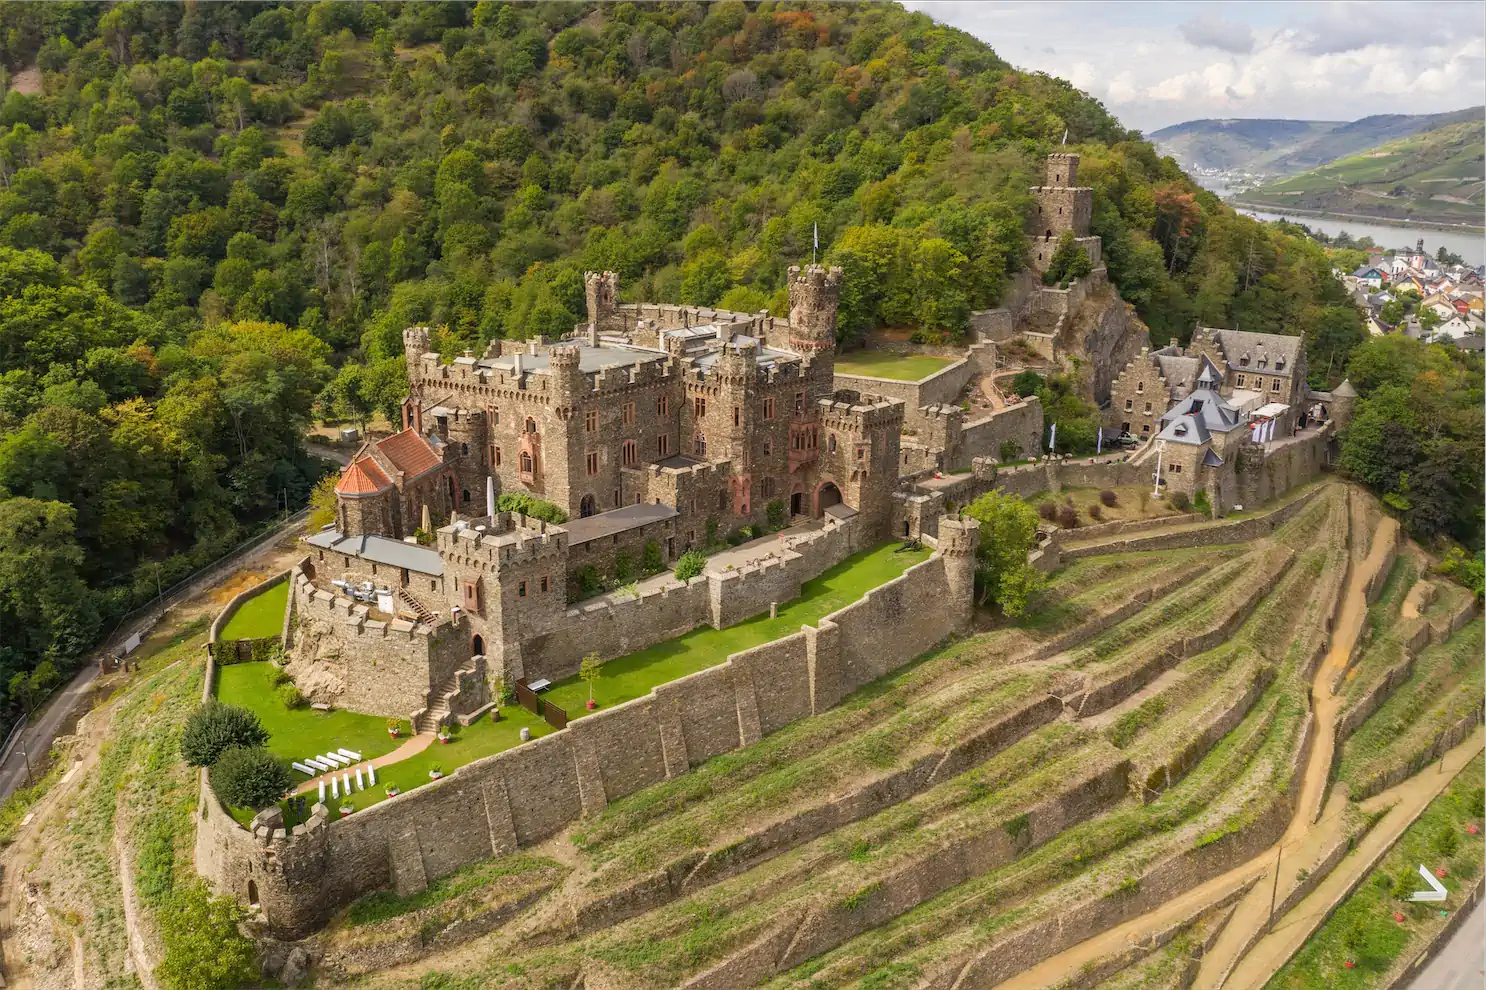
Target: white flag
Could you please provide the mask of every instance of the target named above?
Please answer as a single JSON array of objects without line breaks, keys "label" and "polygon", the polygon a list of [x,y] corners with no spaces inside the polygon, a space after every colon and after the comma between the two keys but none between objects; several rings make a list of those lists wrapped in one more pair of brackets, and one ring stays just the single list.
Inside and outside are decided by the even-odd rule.
[{"label": "white flag", "polygon": [[813,225],[813,247],[817,249],[819,245],[818,230],[818,222]]}]

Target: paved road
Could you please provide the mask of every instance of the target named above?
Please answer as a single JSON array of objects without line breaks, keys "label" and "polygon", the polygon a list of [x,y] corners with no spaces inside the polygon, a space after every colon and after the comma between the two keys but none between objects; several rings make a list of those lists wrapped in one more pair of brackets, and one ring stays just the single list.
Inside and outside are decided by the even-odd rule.
[{"label": "paved road", "polygon": [[98,672],[97,663],[88,663],[64,689],[55,696],[37,719],[27,726],[8,759],[0,768],[0,802],[6,800],[17,788],[25,785],[27,777],[25,756],[29,755],[33,765],[43,759],[57,736],[64,721],[89,689]]},{"label": "paved road", "polygon": [[1476,905],[1453,937],[1410,985],[1410,990],[1483,990],[1486,985],[1486,921],[1482,909],[1483,900]]}]

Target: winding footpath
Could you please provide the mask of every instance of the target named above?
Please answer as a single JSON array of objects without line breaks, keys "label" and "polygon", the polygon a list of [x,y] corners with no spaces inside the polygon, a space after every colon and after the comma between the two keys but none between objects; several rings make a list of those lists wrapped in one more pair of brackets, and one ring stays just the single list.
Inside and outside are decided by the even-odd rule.
[{"label": "winding footpath", "polygon": [[1312,679],[1312,738],[1293,815],[1280,842],[1242,864],[1141,915],[1082,942],[999,984],[996,990],[1032,990],[1056,984],[1090,964],[1145,942],[1162,930],[1197,916],[1203,909],[1249,886],[1211,950],[1204,955],[1194,986],[1229,990],[1262,986],[1324,918],[1331,897],[1367,869],[1374,850],[1386,850],[1481,749],[1486,736],[1480,729],[1444,756],[1445,773],[1430,769],[1367,800],[1364,810],[1393,806],[1359,845],[1365,855],[1350,855],[1266,937],[1254,941],[1268,923],[1272,883],[1255,881],[1272,880],[1278,853],[1281,871],[1313,866],[1343,834],[1345,798],[1333,795],[1322,810],[1334,756],[1336,717],[1340,702],[1329,690],[1333,679],[1346,666],[1353,647],[1361,633],[1368,608],[1364,590],[1387,558],[1397,536],[1397,522],[1386,518],[1380,522],[1368,554],[1349,574],[1329,651]]}]

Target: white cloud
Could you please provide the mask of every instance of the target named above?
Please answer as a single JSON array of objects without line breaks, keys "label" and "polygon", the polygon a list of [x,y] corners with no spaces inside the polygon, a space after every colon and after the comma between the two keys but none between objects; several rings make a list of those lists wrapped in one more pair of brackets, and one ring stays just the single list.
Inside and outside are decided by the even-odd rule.
[{"label": "white cloud", "polygon": [[1224,4],[1181,5],[1133,0],[1117,4],[1049,3],[1038,5],[908,0],[909,5],[982,38],[1016,66],[1061,76],[1100,99],[1128,126],[1149,130],[1199,117],[1282,117],[1302,119],[1354,119],[1378,112],[1421,113],[1454,110],[1480,103],[1486,90],[1486,30],[1479,2]]}]

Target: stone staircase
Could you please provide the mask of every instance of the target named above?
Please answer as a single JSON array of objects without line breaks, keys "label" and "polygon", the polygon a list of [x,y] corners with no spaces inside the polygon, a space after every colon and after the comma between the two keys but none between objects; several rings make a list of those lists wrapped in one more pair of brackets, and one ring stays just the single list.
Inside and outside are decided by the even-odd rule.
[{"label": "stone staircase", "polygon": [[474,673],[478,669],[472,664],[456,671],[432,692],[432,700],[428,707],[414,714],[412,721],[414,733],[434,732],[442,725],[450,720],[455,698],[460,690],[460,676]]}]

